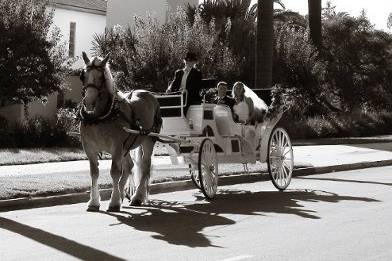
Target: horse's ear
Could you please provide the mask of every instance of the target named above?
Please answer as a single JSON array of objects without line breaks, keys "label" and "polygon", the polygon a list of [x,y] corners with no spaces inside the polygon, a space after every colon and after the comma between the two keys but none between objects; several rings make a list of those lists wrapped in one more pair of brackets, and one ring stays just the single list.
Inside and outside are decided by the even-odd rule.
[{"label": "horse's ear", "polygon": [[83,50],[82,55],[83,59],[86,65],[90,63],[90,60],[85,52]]},{"label": "horse's ear", "polygon": [[104,66],[105,66],[109,59],[110,54],[109,52],[103,60],[102,59],[101,65]]}]

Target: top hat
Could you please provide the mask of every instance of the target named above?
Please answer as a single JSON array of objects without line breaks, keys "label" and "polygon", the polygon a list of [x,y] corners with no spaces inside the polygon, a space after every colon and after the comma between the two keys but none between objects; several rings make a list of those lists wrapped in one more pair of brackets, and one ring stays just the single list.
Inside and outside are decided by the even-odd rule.
[{"label": "top hat", "polygon": [[197,61],[197,55],[195,53],[191,52],[187,52],[187,53],[184,59],[187,61]]}]

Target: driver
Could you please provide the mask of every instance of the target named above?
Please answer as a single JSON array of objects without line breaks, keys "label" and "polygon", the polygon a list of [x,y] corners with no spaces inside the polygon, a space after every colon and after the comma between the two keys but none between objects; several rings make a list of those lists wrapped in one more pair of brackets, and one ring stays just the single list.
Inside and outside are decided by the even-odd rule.
[{"label": "driver", "polygon": [[170,84],[166,92],[167,93],[187,90],[188,95],[187,98],[187,104],[183,111],[185,115],[190,105],[201,104],[200,90],[202,81],[202,74],[196,67],[197,62],[197,58],[196,54],[192,52],[188,52],[184,59],[184,68],[176,71],[174,76],[174,80]]}]

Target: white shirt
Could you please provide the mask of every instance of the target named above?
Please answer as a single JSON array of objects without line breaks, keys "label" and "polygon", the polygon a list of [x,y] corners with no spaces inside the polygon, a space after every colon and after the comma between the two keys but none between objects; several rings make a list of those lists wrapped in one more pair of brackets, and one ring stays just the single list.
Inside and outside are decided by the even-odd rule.
[{"label": "white shirt", "polygon": [[238,116],[238,120],[241,122],[246,122],[249,118],[249,107],[247,103],[246,104],[245,100],[244,100],[233,106],[233,110],[236,115]]},{"label": "white shirt", "polygon": [[189,70],[183,69],[184,74],[183,74],[180,87],[179,90],[182,91],[186,89],[186,86],[187,78],[191,70]]}]

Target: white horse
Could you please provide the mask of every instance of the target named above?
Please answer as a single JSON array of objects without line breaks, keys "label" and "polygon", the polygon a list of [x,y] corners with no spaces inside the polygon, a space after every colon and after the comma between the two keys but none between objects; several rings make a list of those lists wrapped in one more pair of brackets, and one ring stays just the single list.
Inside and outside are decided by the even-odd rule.
[{"label": "white horse", "polygon": [[[120,211],[121,205],[125,195],[125,186],[131,173],[131,169],[136,165],[134,181],[135,191],[131,199],[131,205],[142,205],[147,199],[152,155],[155,139],[147,135],[134,135],[126,133],[123,128],[139,129],[145,132],[153,131],[160,132],[162,122],[159,105],[156,99],[150,92],[142,90],[136,90],[127,96],[117,91],[114,84],[112,75],[107,64],[108,56],[103,59],[96,57],[90,60],[83,51],[83,57],[85,65],[81,75],[84,93],[80,111],[81,121],[80,130],[83,147],[90,163],[91,188],[87,211],[99,211],[100,205],[100,199],[98,187],[98,178],[99,174],[98,163],[98,155],[103,151],[110,153],[112,157],[112,163],[110,173],[112,178],[113,188],[109,205],[108,211]],[[132,160],[129,152],[135,148],[135,156]]]}]

